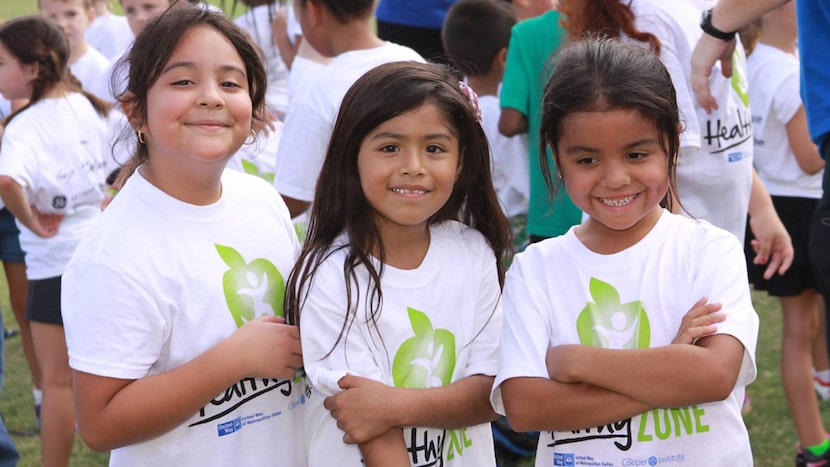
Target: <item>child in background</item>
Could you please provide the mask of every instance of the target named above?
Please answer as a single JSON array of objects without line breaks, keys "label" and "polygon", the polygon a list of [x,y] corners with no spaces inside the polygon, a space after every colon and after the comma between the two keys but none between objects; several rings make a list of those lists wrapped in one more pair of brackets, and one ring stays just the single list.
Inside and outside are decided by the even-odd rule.
[{"label": "child in background", "polygon": [[758,318],[752,306],[741,245],[733,235],[709,224],[673,214],[660,204],[669,204],[682,129],[672,79],[656,55],[644,48],[604,38],[576,41],[559,53],[555,70],[545,88],[542,120],[543,142],[552,152],[557,169],[551,167],[544,152],[539,155],[551,190],[556,170],[571,198],[589,217],[563,236],[532,245],[516,257],[508,274],[504,292],[505,315],[501,346],[501,364],[492,395],[493,406],[505,413],[516,431],[542,430],[536,457],[536,466],[565,465],[586,457],[598,464],[623,465],[664,458],[696,466],[752,466],[752,457],[747,430],[740,412],[745,386],[754,380]]},{"label": "child in background", "polygon": [[293,98],[278,151],[275,185],[286,202],[293,218],[308,210],[314,194],[316,182],[322,165],[329,139],[344,95],[351,85],[366,72],[380,64],[401,60],[424,61],[413,49],[380,40],[373,31],[372,20],[375,0],[357,0],[346,3],[335,0],[296,0],[295,9],[305,38],[313,48],[325,57],[334,57],[330,63],[313,76],[305,91]]},{"label": "child in background", "polygon": [[516,15],[510,6],[502,0],[460,0],[451,7],[446,16],[442,31],[443,44],[451,63],[462,72],[469,86],[476,92],[481,110],[481,123],[490,145],[492,154],[492,176],[495,189],[502,207],[513,227],[513,251],[521,251],[526,245],[526,229],[529,183],[528,139],[526,134],[507,137],[498,133],[498,123],[500,115],[499,94],[505,67],[507,51],[511,30],[517,21]]},{"label": "child in background", "polygon": [[271,24],[287,7],[276,0],[241,0],[249,9],[234,20],[237,25],[247,32],[262,52],[268,78],[268,87],[266,98],[269,112],[273,113],[276,118],[283,120],[288,109],[288,69],[282,58],[276,42],[276,38],[273,34]]},{"label": "child in background", "polygon": [[513,27],[509,44],[500,98],[501,111],[499,123],[499,132],[507,137],[525,133],[529,134],[529,200],[527,224],[527,233],[531,242],[564,234],[572,226],[581,222],[582,213],[570,200],[564,190],[559,190],[551,200],[546,189],[538,156],[540,146],[539,142],[540,104],[544,85],[553,65],[548,59],[559,46],[566,34],[560,24],[560,14],[555,10],[550,10],[540,16],[524,20]]},{"label": "child in background", "polygon": [[91,86],[98,80],[101,74],[105,72],[108,61],[106,57],[96,49],[88,44],[86,40],[86,31],[95,19],[95,11],[91,0],[37,0],[41,15],[53,20],[62,30],[68,40],[70,49],[69,64],[72,73],[86,90],[91,90]]},{"label": "child in background", "polygon": [[227,161],[252,134],[253,121],[264,117],[265,71],[255,48],[245,33],[220,13],[189,6],[171,9],[146,25],[121,66],[130,66],[128,85],[120,99],[131,124],[137,150],[132,165],[139,165],[76,252],[66,272],[63,300],[70,363],[74,371],[79,430],[86,443],[95,450],[111,450],[111,466],[162,465],[191,466],[244,464],[301,466],[306,464],[301,442],[304,381],[295,371],[302,366],[298,329],[282,322],[284,283],[299,251],[286,207],[271,185],[255,177],[224,169]]},{"label": "child in background", "polygon": [[490,421],[495,418],[487,398],[497,364],[498,335],[501,322],[500,292],[504,269],[501,259],[509,253],[509,225],[500,208],[490,177],[489,149],[473,105],[455,77],[438,65],[400,62],[381,65],[362,76],[345,95],[317,185],[305,246],[288,282],[287,311],[299,315],[306,370],[312,387],[305,425],[310,466],[361,466],[399,466],[404,465],[493,466],[495,462]]},{"label": "child in background", "polygon": [[25,252],[26,272],[29,283],[25,316],[30,322],[37,361],[40,367],[43,391],[41,422],[41,447],[44,466],[67,465],[74,440],[75,422],[72,400],[71,372],[68,365],[60,303],[61,276],[77,244],[100,213],[99,205],[103,198],[104,180],[111,162],[107,133],[106,104],[80,88],[69,72],[70,47],[64,34],[53,22],[43,17],[31,16],[11,20],[0,27],[0,89],[7,99],[28,99],[29,103],[6,119],[6,127],[0,150],[0,196],[20,227],[20,245]]},{"label": "child in background", "polygon": [[[769,12],[761,18],[758,41],[747,61],[750,103],[755,130],[754,165],[760,178],[770,193],[777,211],[793,240],[795,258],[792,267],[783,274],[764,279],[764,267],[750,263],[749,273],[756,290],[767,290],[770,296],[779,297],[783,316],[783,335],[781,347],[781,372],[782,384],[801,446],[797,454],[796,465],[830,465],[830,443],[823,425],[816,396],[813,389],[812,354],[817,341],[825,336],[822,317],[825,313],[823,300],[818,290],[808,249],[811,222],[822,192],[822,179],[825,163],[808,134],[806,115],[799,93],[799,60],[796,54],[797,29],[795,3],[790,2]],[[749,260],[754,259],[750,249]],[[827,354],[826,343],[823,352]]]},{"label": "child in background", "polygon": [[95,10],[95,19],[86,31],[86,39],[89,45],[101,52],[109,61],[119,58],[128,48],[132,44],[134,37],[126,17],[121,15],[117,15],[113,13],[110,0],[93,0],[93,6]]},{"label": "child in background", "polygon": [[[25,315],[26,302],[28,293],[28,285],[26,275],[25,254],[20,245],[19,236],[20,231],[11,212],[3,205],[0,211],[0,260],[2,261],[8,289],[10,306],[15,317],[21,338],[21,345],[30,375],[32,383],[32,392],[34,404],[35,425],[39,428],[42,394],[41,377],[32,339],[31,326]],[[26,105],[29,100],[23,99],[11,101],[2,97],[2,89],[0,92],[0,138],[5,127],[5,120],[14,112]]]}]

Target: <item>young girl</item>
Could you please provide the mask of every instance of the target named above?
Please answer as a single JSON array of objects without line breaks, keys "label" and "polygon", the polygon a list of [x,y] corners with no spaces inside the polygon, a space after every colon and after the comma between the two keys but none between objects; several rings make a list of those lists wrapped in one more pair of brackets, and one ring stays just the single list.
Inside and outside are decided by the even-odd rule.
[{"label": "young girl", "polygon": [[[752,307],[741,246],[731,234],[709,224],[675,215],[660,206],[672,187],[679,140],[680,123],[672,79],[657,57],[646,49],[609,39],[591,39],[575,43],[562,51],[544,93],[541,138],[551,149],[562,185],[588,218],[563,236],[531,246],[514,260],[505,287],[501,363],[491,399],[498,411],[504,410],[512,426],[519,431],[542,430],[535,465],[579,465],[580,460],[606,465],[650,465],[667,462],[683,462],[687,465],[752,466],[749,438],[740,413],[745,386],[754,379],[758,319]],[[554,175],[547,171],[549,187]]]},{"label": "young girl", "polygon": [[490,178],[489,148],[472,104],[453,77],[438,66],[405,61],[379,66],[359,79],[345,96],[317,185],[306,244],[288,282],[287,309],[299,315],[307,373],[312,386],[305,426],[310,466],[357,466],[362,460],[368,465],[454,465],[485,466],[494,464],[493,441],[489,423],[495,416],[487,397],[495,371],[501,313],[499,301],[503,270],[500,259],[509,248],[509,224],[501,211]]},{"label": "young girl", "polygon": [[303,465],[305,461],[300,441],[303,383],[294,370],[302,366],[298,331],[281,320],[284,283],[299,250],[285,206],[271,185],[256,177],[224,169],[228,159],[251,134],[253,120],[262,116],[266,78],[263,66],[247,36],[220,13],[188,6],[170,10],[150,23],[137,38],[124,66],[130,66],[128,88],[120,100],[135,134],[139,166],[81,244],[67,269],[63,300],[70,364],[74,371],[79,430],[90,448],[112,451],[110,465],[230,465],[235,463]]},{"label": "young girl", "polygon": [[75,424],[72,401],[71,373],[68,365],[60,303],[62,274],[76,246],[100,211],[104,181],[110,163],[106,121],[106,104],[81,89],[80,84],[69,72],[69,46],[60,27],[43,17],[22,17],[5,23],[0,29],[0,89],[7,99],[28,99],[29,103],[8,117],[0,151],[0,196],[20,227],[20,241],[25,257],[28,292],[25,315],[30,321],[35,354],[40,368],[43,393],[41,434],[43,465],[67,465],[73,444]]}]

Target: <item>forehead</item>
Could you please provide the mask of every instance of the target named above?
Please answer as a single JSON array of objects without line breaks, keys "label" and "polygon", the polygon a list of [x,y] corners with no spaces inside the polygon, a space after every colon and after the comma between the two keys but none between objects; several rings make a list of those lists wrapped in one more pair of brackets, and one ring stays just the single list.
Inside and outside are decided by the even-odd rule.
[{"label": "forehead", "polygon": [[121,0],[121,4],[123,9],[132,8],[139,8],[158,7],[165,8],[169,6],[172,0]]},{"label": "forehead", "polygon": [[42,9],[53,8],[76,8],[87,9],[92,8],[92,0],[38,0],[39,7]]}]

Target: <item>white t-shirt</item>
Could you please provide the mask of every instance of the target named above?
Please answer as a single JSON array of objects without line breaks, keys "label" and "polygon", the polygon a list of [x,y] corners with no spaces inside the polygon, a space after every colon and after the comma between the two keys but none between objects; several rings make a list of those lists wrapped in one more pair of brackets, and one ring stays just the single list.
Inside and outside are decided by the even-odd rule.
[{"label": "white t-shirt", "polygon": [[[753,131],[750,110],[743,49],[739,42],[733,56],[733,75],[731,79],[723,78],[719,63],[713,69],[709,79],[710,89],[720,108],[709,115],[696,104],[690,81],[692,52],[702,33],[699,24],[702,12],[716,4],[714,0],[635,0],[630,3],[638,30],[654,34],[661,42],[660,58],[670,73],[677,93],[677,99],[684,130],[681,135],[681,149],[677,165],[677,181],[678,195],[686,214],[698,219],[703,219],[734,234],[743,243],[752,181],[753,145]],[[648,46],[643,42],[630,41],[639,45]]]},{"label": "white t-shirt", "polygon": [[340,105],[348,89],[365,73],[378,65],[396,61],[411,61],[424,62],[423,58],[410,48],[387,42],[380,47],[346,52],[335,57],[327,66],[316,73],[303,94],[295,96],[290,107],[283,136],[280,142],[277,159],[277,172],[275,184],[280,194],[296,199],[309,202],[313,199],[316,183],[325,155]]},{"label": "white t-shirt", "polygon": [[498,96],[485,95],[478,98],[482,116],[481,124],[490,145],[492,156],[492,177],[495,190],[505,214],[509,217],[527,213],[528,209],[529,187],[529,165],[528,134],[524,133],[511,137],[504,136],[498,130],[498,123],[501,111]]},{"label": "white t-shirt", "polygon": [[127,20],[125,16],[117,15],[111,13],[107,13],[96,17],[92,24],[90,25],[85,34],[87,43],[98,50],[109,60],[116,59],[122,55],[130,46],[134,40],[134,36],[130,28]]},{"label": "white t-shirt", "polygon": [[733,392],[723,401],[672,409],[657,409],[607,426],[564,432],[541,432],[535,466],[568,465],[657,465],[651,461],[679,462],[692,466],[752,466],[752,458],[748,434],[740,412],[746,385],[756,377],[755,354],[759,322],[751,301],[742,247],[731,234],[702,221],[695,221],[663,211],[658,223],[640,242],[616,254],[602,255],[588,250],[576,236],[574,227],[566,235],[534,244],[516,256],[507,277],[504,293],[505,316],[501,344],[501,362],[491,398],[497,412],[504,413],[500,385],[507,379],[519,377],[549,378],[545,360],[548,347],[570,344],[593,345],[610,348],[647,348],[669,345],[679,329],[683,316],[702,296],[721,304],[727,320],[719,324],[717,333],[732,335],[744,345],[744,357]]},{"label": "white t-shirt", "polygon": [[93,220],[101,214],[100,205],[104,195],[106,177],[113,168],[106,118],[99,115],[84,95],[73,92],[66,97],[43,99],[17,115],[6,128],[0,148],[0,175],[9,176],[23,188],[29,203],[42,213],[65,215],[56,236],[43,239],[18,222],[21,247],[26,253],[27,277],[31,280],[51,278],[61,275],[77,244]]},{"label": "white t-shirt", "polygon": [[[189,205],[164,193],[144,179],[138,170],[129,180],[79,246],[63,278],[62,308],[70,365],[75,370],[107,377],[133,380],[174,370],[224,340],[246,321],[262,315],[281,314],[284,283],[300,250],[284,204],[271,185],[255,177],[229,170],[223,174],[221,200],[207,206]],[[234,384],[176,428],[156,438],[111,451],[110,466],[164,465],[187,466],[222,465],[305,465],[301,428],[305,386],[304,379],[282,380],[251,377]]]},{"label": "white t-shirt", "polygon": [[103,54],[93,47],[89,47],[86,52],[73,64],[70,67],[72,74],[81,82],[83,89],[97,95],[93,90],[93,86],[97,83],[101,76],[105,74],[108,66],[108,60]]},{"label": "white t-shirt", "polygon": [[755,166],[760,178],[771,195],[817,199],[821,197],[823,171],[813,175],[806,174],[799,166],[792,151],[786,129],[787,124],[801,107],[799,61],[796,56],[759,42],[747,61],[753,124],[757,126],[754,139],[755,147]]},{"label": "white t-shirt", "polygon": [[[301,313],[302,340],[305,368],[313,389],[308,401],[305,425],[310,466],[361,465],[359,447],[342,443],[343,433],[323,405],[323,399],[340,391],[337,382],[344,375],[351,374],[376,380],[390,386],[420,388],[439,387],[472,375],[494,375],[498,365],[497,357],[501,319],[500,291],[494,253],[480,233],[453,220],[431,227],[430,246],[422,264],[411,271],[385,266],[381,280],[383,305],[376,327],[367,321],[369,310],[365,306],[368,273],[363,268],[358,270],[359,285],[353,291],[360,291],[356,315],[348,334],[338,341],[346,314],[346,285],[342,275],[346,249],[335,251],[318,270]],[[420,427],[404,427],[404,436],[413,466],[437,465],[482,467],[496,465],[490,423],[472,427],[449,430]],[[335,245],[342,245],[345,239],[342,235]]]},{"label": "white t-shirt", "polygon": [[263,55],[268,81],[266,100],[269,107],[280,117],[284,116],[288,108],[288,69],[283,61],[272,35],[271,22],[277,15],[281,7],[277,2],[253,7],[245,13],[234,20],[237,25],[249,33],[254,42],[258,45]]}]

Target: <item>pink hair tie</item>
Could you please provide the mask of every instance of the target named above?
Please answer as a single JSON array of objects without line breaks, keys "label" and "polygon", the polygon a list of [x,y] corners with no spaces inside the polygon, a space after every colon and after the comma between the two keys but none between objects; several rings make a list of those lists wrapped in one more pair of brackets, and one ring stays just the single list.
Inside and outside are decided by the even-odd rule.
[{"label": "pink hair tie", "polygon": [[462,93],[468,100],[473,108],[477,122],[481,122],[482,119],[480,106],[478,101],[478,97],[475,91],[465,83],[463,81],[459,81],[459,87]]}]

